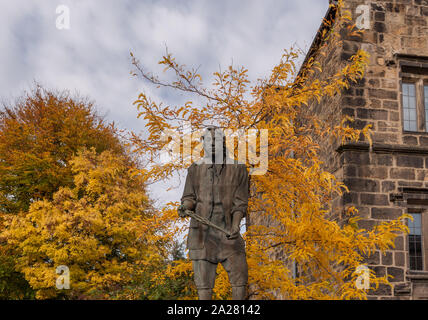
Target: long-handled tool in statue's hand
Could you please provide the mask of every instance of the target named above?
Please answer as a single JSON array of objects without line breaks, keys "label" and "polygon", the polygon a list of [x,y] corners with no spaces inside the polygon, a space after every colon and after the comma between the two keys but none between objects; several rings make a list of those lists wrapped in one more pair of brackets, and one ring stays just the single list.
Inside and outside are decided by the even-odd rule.
[{"label": "long-handled tool in statue's hand", "polygon": [[229,237],[231,236],[230,232],[219,226],[218,226],[207,219],[189,210],[185,210],[185,214],[204,224],[212,227],[225,233],[227,237]]}]

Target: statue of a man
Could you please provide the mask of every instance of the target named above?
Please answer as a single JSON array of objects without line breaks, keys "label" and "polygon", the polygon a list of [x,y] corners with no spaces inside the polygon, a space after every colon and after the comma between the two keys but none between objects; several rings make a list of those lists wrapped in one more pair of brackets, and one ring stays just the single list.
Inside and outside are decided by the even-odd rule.
[{"label": "statue of a man", "polygon": [[240,223],[247,211],[249,188],[249,181],[248,172],[245,165],[229,158],[226,150],[224,133],[220,128],[210,127],[202,134],[204,153],[204,157],[189,167],[183,194],[178,212],[181,217],[186,217],[185,210],[190,210],[214,224],[226,230],[230,230],[229,236],[217,229],[191,218],[187,244],[189,255],[193,265],[195,284],[198,290],[199,300],[210,300],[215,281],[217,264],[221,263],[227,272],[232,288],[232,298],[238,300],[246,299],[246,287],[248,279],[248,270],[245,251],[245,243],[240,234]]}]

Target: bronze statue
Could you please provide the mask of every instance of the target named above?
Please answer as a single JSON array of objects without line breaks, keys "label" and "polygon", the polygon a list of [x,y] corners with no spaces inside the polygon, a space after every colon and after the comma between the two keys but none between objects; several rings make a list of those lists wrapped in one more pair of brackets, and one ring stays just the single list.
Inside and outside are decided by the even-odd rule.
[{"label": "bronze statue", "polygon": [[245,165],[228,157],[223,130],[215,127],[209,127],[202,136],[204,152],[204,157],[189,167],[180,207],[178,212],[181,217],[186,217],[188,212],[191,217],[187,246],[193,266],[195,284],[198,290],[199,300],[210,300],[212,296],[212,290],[214,286],[217,266],[220,262],[227,272],[232,288],[232,298],[238,300],[246,299],[246,287],[248,279],[248,270],[245,251],[245,243],[240,234],[240,223],[247,211],[249,188],[249,176]]}]

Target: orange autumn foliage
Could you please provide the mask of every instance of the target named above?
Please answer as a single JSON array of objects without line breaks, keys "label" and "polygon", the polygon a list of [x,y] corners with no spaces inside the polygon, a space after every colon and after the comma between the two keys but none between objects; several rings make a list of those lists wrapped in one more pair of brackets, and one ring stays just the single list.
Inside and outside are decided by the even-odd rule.
[{"label": "orange autumn foliage", "polygon": [[37,85],[31,90],[12,103],[4,103],[0,109],[0,299],[13,299],[30,298],[34,296],[34,292],[20,273],[15,270],[16,253],[13,247],[7,245],[1,234],[5,227],[3,223],[6,214],[17,214],[21,212],[27,212],[31,203],[43,199],[52,199],[54,193],[61,187],[71,187],[73,183],[73,174],[68,163],[80,148],[89,148],[93,147],[99,152],[110,150],[117,154],[125,155],[125,149],[119,138],[118,133],[114,125],[106,123],[98,114],[93,103],[76,95],[72,95],[66,91],[58,92]]},{"label": "orange autumn foliage", "polygon": [[49,197],[61,186],[70,186],[73,181],[71,171],[67,163],[81,147],[89,148],[93,147],[99,152],[106,150],[111,150],[119,154],[125,154],[124,149],[117,136],[117,131],[113,125],[107,123],[98,115],[92,102],[73,96],[66,92],[55,92],[38,86],[19,99],[11,106],[5,105],[0,112],[0,202],[2,212],[16,212],[20,210],[27,210],[32,201]]},{"label": "orange autumn foliage", "polygon": [[[343,67],[324,79],[311,78],[312,73],[323,71],[318,63],[310,59],[305,66],[306,73],[298,75],[299,52],[292,49],[285,52],[280,61],[272,70],[270,75],[253,83],[248,79],[248,69],[231,67],[224,71],[213,73],[214,80],[211,87],[205,87],[202,78],[195,69],[189,69],[177,63],[171,54],[167,53],[159,63],[175,76],[175,80],[167,82],[145,70],[131,52],[135,69],[134,74],[159,87],[171,88],[197,97],[198,101],[203,100],[204,104],[198,105],[190,101],[181,106],[173,106],[157,102],[143,92],[135,102],[149,132],[148,136],[144,138],[134,134],[133,139],[138,151],[151,163],[147,173],[152,181],[162,180],[187,167],[191,160],[187,155],[175,156],[183,161],[158,162],[157,158],[171,143],[162,136],[169,130],[183,135],[200,130],[206,125],[213,124],[232,130],[267,129],[269,133],[268,170],[265,174],[251,176],[252,195],[249,207],[250,215],[263,215],[270,224],[250,225],[245,235],[247,255],[249,267],[249,297],[258,299],[366,299],[368,291],[357,287],[358,267],[364,263],[364,258],[377,250],[384,251],[394,246],[394,238],[407,230],[402,217],[396,220],[383,222],[371,231],[358,227],[359,216],[355,208],[349,207],[341,224],[331,216],[331,199],[347,191],[347,187],[332,174],[325,170],[320,154],[320,141],[356,142],[362,135],[370,142],[370,126],[358,130],[349,126],[349,118],[344,118],[334,125],[324,122],[315,114],[305,118],[313,101],[322,101],[339,93],[363,77],[368,54],[360,49]],[[338,31],[349,25],[350,17],[349,12],[344,11],[339,0],[336,20],[324,35],[330,43],[339,42]],[[191,261],[182,260],[169,267],[167,271],[155,278],[161,282],[184,273],[191,273]],[[220,267],[214,292],[216,298],[230,298],[230,289],[224,269]],[[389,284],[389,278],[379,277],[371,270],[369,276],[372,290],[382,283]],[[292,261],[298,264],[299,272],[298,276],[293,276]],[[172,152],[181,153],[180,148],[171,148]],[[192,299],[196,297],[194,292],[185,298]],[[196,148],[198,142],[194,142],[191,147]],[[277,259],[279,251],[283,259]]]},{"label": "orange autumn foliage", "polygon": [[[73,173],[74,187],[60,188],[53,196],[52,200],[47,199],[36,201],[31,204],[28,212],[8,216],[7,229],[3,234],[9,245],[14,246],[19,255],[16,261],[16,269],[23,273],[39,299],[64,297],[74,299],[83,299],[136,298],[133,293],[143,277],[165,261],[172,234],[161,231],[172,227],[176,218],[166,214],[160,218],[155,215],[145,192],[146,177],[141,169],[130,166],[125,158],[108,151],[98,154],[93,149],[81,152],[69,162]],[[57,290],[56,285],[57,274],[55,268],[62,265],[68,266],[70,273],[70,290]]]}]

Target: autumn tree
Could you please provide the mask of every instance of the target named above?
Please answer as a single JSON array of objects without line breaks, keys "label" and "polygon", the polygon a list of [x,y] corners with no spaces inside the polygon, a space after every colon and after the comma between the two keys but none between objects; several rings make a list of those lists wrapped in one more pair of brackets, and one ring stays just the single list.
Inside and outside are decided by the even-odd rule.
[{"label": "autumn tree", "polygon": [[66,92],[54,92],[38,86],[11,105],[4,105],[0,113],[0,207],[3,212],[16,212],[20,210],[27,210],[31,202],[39,199],[52,197],[53,193],[57,191],[60,186],[69,186],[72,182],[71,170],[66,164],[82,146],[88,148],[94,147],[98,153],[108,149],[118,153],[124,153],[123,144],[120,142],[114,125],[106,123],[97,112],[93,103],[84,98],[74,97]]},{"label": "autumn tree", "polygon": [[[178,239],[176,239],[176,235],[174,235],[169,257],[165,259],[163,264],[152,270],[152,273],[147,273],[146,276],[151,277],[142,282],[148,284],[135,291],[136,295],[139,299],[148,300],[170,300],[187,299],[196,295],[196,288],[194,285],[192,272],[186,268],[182,272],[178,272],[177,267],[183,264],[187,264],[184,245],[185,244]],[[176,220],[176,214],[174,209],[170,218]],[[168,276],[172,269],[175,271],[173,277]]]},{"label": "autumn tree", "polygon": [[[68,162],[73,175],[74,187],[62,187],[54,193],[52,198],[35,201],[31,204],[28,212],[22,212],[8,218],[6,237],[9,244],[14,246],[19,254],[15,267],[22,273],[36,291],[36,298],[54,298],[63,297],[75,299],[83,299],[132,298],[132,292],[157,266],[163,263],[168,254],[168,244],[171,240],[171,235],[162,231],[173,221],[166,214],[159,220],[154,214],[145,190],[146,177],[141,169],[134,166],[130,166],[127,159],[110,151],[105,151],[99,154],[93,149],[80,152]],[[56,266],[68,266],[70,273],[70,290],[57,290],[56,285]]]},{"label": "autumn tree", "polygon": [[[196,70],[177,63],[172,55],[167,53],[159,63],[175,77],[172,81],[163,80],[146,69],[131,52],[134,68],[133,75],[138,76],[158,87],[170,88],[189,95],[194,95],[201,104],[190,101],[179,107],[153,100],[147,93],[142,92],[135,102],[139,111],[139,117],[143,118],[149,133],[148,137],[132,136],[138,151],[151,161],[150,169],[147,173],[153,181],[168,178],[190,165],[192,158],[180,148],[171,148],[171,139],[165,138],[165,133],[172,131],[185,137],[179,144],[189,138],[189,133],[195,132],[211,124],[237,132],[246,132],[250,129],[268,130],[268,170],[264,175],[251,175],[252,196],[249,208],[250,214],[263,215],[270,223],[250,226],[245,235],[249,268],[250,294],[252,298],[266,299],[278,296],[288,299],[365,299],[368,292],[356,286],[359,265],[364,263],[364,258],[376,250],[383,251],[393,246],[395,237],[408,229],[403,223],[403,217],[377,225],[372,231],[358,227],[358,213],[354,207],[347,208],[342,224],[331,216],[331,200],[347,191],[347,187],[324,168],[320,154],[321,144],[327,141],[347,142],[358,141],[362,135],[370,142],[370,126],[358,130],[349,125],[351,118],[343,118],[335,124],[324,121],[315,114],[308,112],[312,102],[335,96],[352,83],[362,78],[368,54],[360,49],[344,66],[338,66],[337,71],[321,79],[310,75],[323,71],[321,66],[311,58],[304,66],[305,72],[299,74],[298,63],[300,56],[299,51],[292,48],[284,53],[280,61],[266,78],[250,83],[247,68],[230,66],[226,70],[213,73],[214,80],[212,86],[205,86],[201,77]],[[335,21],[325,29],[323,36],[333,46],[340,45],[339,30],[353,31],[350,14],[343,9],[339,0]],[[165,281],[192,271],[190,261],[181,260],[156,278],[160,281]],[[230,289],[224,270],[219,266],[219,274],[214,292],[217,298],[228,298]],[[387,277],[378,277],[371,269],[369,276],[372,290],[381,283],[388,283]],[[174,158],[182,161],[158,162],[159,155],[167,149],[176,154]],[[299,267],[299,275],[293,278],[291,266],[287,261],[295,261]],[[192,141],[191,148],[198,148],[198,141]],[[277,252],[281,252],[285,260],[277,259]],[[195,292],[190,292],[188,298],[195,298]]]},{"label": "autumn tree", "polygon": [[[21,212],[27,212],[32,202],[44,199],[51,200],[54,194],[61,187],[71,187],[73,183],[73,176],[69,162],[81,147],[94,148],[99,153],[105,150],[110,150],[117,154],[125,154],[124,144],[120,140],[114,125],[106,123],[97,112],[93,103],[85,99],[74,96],[65,91],[59,92],[45,89],[37,85],[34,89],[10,104],[4,104],[0,111],[0,233],[4,228],[2,222],[5,214],[17,214]],[[14,269],[14,262],[15,254],[13,248],[5,245],[4,239],[0,236],[0,298],[27,298],[32,296],[32,292],[22,275]]]}]

